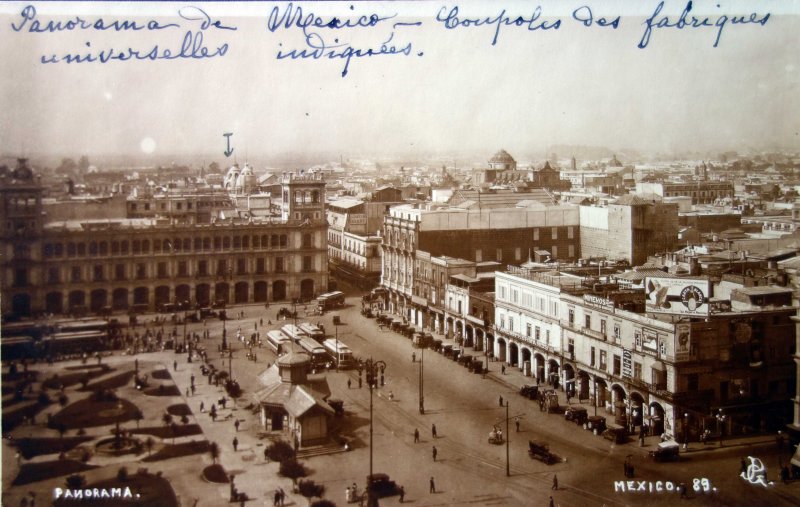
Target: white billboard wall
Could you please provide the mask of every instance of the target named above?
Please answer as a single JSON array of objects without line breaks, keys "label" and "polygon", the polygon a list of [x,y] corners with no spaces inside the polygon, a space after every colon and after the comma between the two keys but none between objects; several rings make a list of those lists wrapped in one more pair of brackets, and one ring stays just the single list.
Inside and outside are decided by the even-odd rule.
[{"label": "white billboard wall", "polygon": [[707,316],[709,312],[710,282],[703,278],[683,278],[649,277],[645,279],[646,296],[646,312],[665,313],[688,316]]}]

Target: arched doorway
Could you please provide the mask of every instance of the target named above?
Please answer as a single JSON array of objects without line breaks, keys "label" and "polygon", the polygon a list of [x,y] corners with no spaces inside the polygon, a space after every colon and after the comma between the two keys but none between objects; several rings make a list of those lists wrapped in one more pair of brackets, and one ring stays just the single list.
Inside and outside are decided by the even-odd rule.
[{"label": "arched doorway", "polygon": [[91,312],[96,313],[100,312],[103,308],[107,306],[107,291],[104,289],[96,289],[91,292],[90,297],[90,308]]},{"label": "arched doorway", "polygon": [[474,338],[474,347],[475,351],[483,351],[483,342],[485,338],[484,334],[482,330],[477,327],[474,332],[475,337]]},{"label": "arched doorway", "polygon": [[113,290],[112,295],[112,309],[117,310],[126,310],[128,307],[128,289],[124,288],[118,288]]},{"label": "arched doorway", "polygon": [[506,341],[502,338],[498,338],[496,341],[496,351],[495,356],[498,361],[506,361]]},{"label": "arched doorway", "polygon": [[210,306],[211,302],[210,295],[210,286],[207,284],[198,284],[195,288],[195,299],[198,305],[202,307],[206,307]]},{"label": "arched doorway", "polygon": [[464,331],[465,329],[464,336],[464,347],[473,347],[474,343],[474,332],[472,326],[466,325],[465,323]]},{"label": "arched doorway", "polygon": [[46,295],[45,300],[45,312],[53,314],[61,314],[63,311],[63,296],[61,292],[51,292]]},{"label": "arched doorway", "polygon": [[305,302],[306,301],[311,301],[314,297],[315,291],[315,287],[314,280],[310,279],[305,279],[301,281],[300,288],[300,299]]},{"label": "arched doorway", "polygon": [[283,280],[278,280],[273,282],[273,286],[272,290],[273,294],[272,301],[283,301],[287,299],[286,294],[286,282]]},{"label": "arched doorway", "polygon": [[155,304],[157,310],[163,305],[170,303],[170,286],[157,286],[155,289]]},{"label": "arched doorway", "polygon": [[631,404],[630,409],[630,414],[632,418],[632,427],[639,427],[643,425],[645,408],[646,406],[644,398],[641,394],[633,390],[630,395],[630,400]]},{"label": "arched doorway", "polygon": [[570,390],[573,396],[576,393],[577,389],[575,385],[575,370],[573,366],[569,363],[565,363],[563,367],[563,378],[564,386],[565,390]]},{"label": "arched doorway", "polygon": [[175,289],[175,300],[178,305],[182,305],[186,302],[191,303],[191,290],[190,286],[186,284],[181,284],[183,285],[178,285]]},{"label": "arched doorway", "polygon": [[531,350],[525,347],[521,347],[520,353],[521,355],[521,362],[520,366],[525,376],[532,376],[532,354]]},{"label": "arched doorway", "polygon": [[248,282],[237,282],[234,287],[234,299],[235,303],[240,304],[248,302],[249,290],[249,286]]},{"label": "arched doorway", "polygon": [[554,389],[558,389],[560,385],[560,367],[557,360],[551,358],[548,362],[548,382],[552,385]]},{"label": "arched doorway", "polygon": [[452,339],[453,337],[454,329],[453,324],[453,320],[451,317],[447,317],[445,321],[445,334],[448,339]]},{"label": "arched doorway", "polygon": [[518,366],[519,351],[519,347],[516,343],[509,341],[509,352],[508,363],[512,366]]},{"label": "arched doorway", "polygon": [[133,303],[136,305],[149,305],[149,289],[146,287],[138,287],[134,289],[133,296]]},{"label": "arched doorway", "polygon": [[545,368],[545,359],[543,355],[539,353],[534,353],[534,374],[536,378],[540,383],[544,383],[546,381]]},{"label": "arched doorway", "polygon": [[268,290],[268,286],[267,282],[263,281],[258,281],[254,283],[254,302],[261,303],[267,302]]},{"label": "arched doorway", "polygon": [[12,296],[12,312],[15,316],[20,317],[25,317],[30,316],[31,312],[31,299],[29,294],[25,293],[20,293]]},{"label": "arched doorway", "polygon": [[214,293],[214,302],[228,304],[230,300],[229,297],[229,284],[224,282],[220,282],[215,284]]},{"label": "arched doorway", "polygon": [[590,399],[590,379],[589,374],[583,371],[579,371],[577,375],[576,382],[576,388],[577,396],[579,400],[583,400]]},{"label": "arched doorway", "polygon": [[665,411],[662,405],[656,402],[651,402],[649,409],[649,420],[648,424],[650,428],[650,435],[660,435],[664,433],[665,427],[664,421],[665,417]]},{"label": "arched doorway", "polygon": [[626,403],[627,396],[623,387],[618,384],[613,384],[611,388],[613,413],[615,416],[615,423],[621,426],[627,426]]},{"label": "arched doorway", "polygon": [[70,313],[77,309],[85,307],[86,302],[85,297],[85,293],[82,291],[70,291],[68,298],[68,306]]},{"label": "arched doorway", "polygon": [[607,412],[613,414],[613,409],[611,403],[611,394],[605,380],[596,376],[594,378],[595,385],[594,386],[597,403],[597,406],[606,408]]},{"label": "arched doorway", "polygon": [[494,335],[491,333],[486,333],[485,338],[485,343],[486,351],[487,351],[491,354],[493,354],[495,349],[495,342]]}]

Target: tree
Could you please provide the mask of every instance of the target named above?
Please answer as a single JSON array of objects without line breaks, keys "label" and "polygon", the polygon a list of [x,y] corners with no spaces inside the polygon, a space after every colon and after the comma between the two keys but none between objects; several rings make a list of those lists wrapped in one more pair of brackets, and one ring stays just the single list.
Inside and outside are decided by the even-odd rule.
[{"label": "tree", "polygon": [[172,422],[172,415],[171,415],[168,413],[164,413],[162,417],[162,422],[163,422],[165,426],[169,426]]},{"label": "tree", "polygon": [[215,442],[211,442],[208,450],[210,455],[212,459],[212,463],[215,464],[220,455],[220,449],[217,443]]},{"label": "tree", "polygon": [[267,454],[270,460],[277,462],[282,462],[288,459],[292,459],[294,456],[294,450],[290,444],[281,440],[273,443],[267,448]]},{"label": "tree", "polygon": [[286,459],[280,463],[279,470],[279,475],[296,481],[296,479],[307,476],[307,472],[303,464],[293,459]]},{"label": "tree", "polygon": [[298,484],[298,489],[301,495],[309,499],[315,497],[322,497],[325,489],[324,485],[317,484],[312,480],[300,480]]},{"label": "tree", "polygon": [[183,414],[180,419],[181,423],[184,425],[188,424],[189,420],[188,416],[185,414]]},{"label": "tree", "polygon": [[141,420],[143,420],[144,416],[141,410],[137,409],[136,410],[133,415],[134,418],[136,422],[137,427],[137,431],[139,429],[139,425]]}]

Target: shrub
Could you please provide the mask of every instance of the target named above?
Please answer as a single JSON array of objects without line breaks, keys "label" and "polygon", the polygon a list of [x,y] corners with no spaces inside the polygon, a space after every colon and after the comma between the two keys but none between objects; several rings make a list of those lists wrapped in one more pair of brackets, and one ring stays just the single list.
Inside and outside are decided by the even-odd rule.
[{"label": "shrub", "polygon": [[307,498],[318,497],[322,497],[324,493],[325,489],[324,485],[317,484],[312,480],[301,480],[298,484],[298,490],[300,494]]},{"label": "shrub", "polygon": [[306,476],[307,472],[303,464],[293,459],[287,459],[280,462],[279,475],[294,480]]},{"label": "shrub", "polygon": [[84,475],[80,474],[74,474],[67,476],[65,480],[67,489],[79,489],[83,488],[86,484],[86,479]]},{"label": "shrub", "polygon": [[126,482],[128,479],[129,473],[127,468],[123,466],[123,467],[119,468],[119,469],[117,473],[117,480],[121,482]]},{"label": "shrub", "polygon": [[270,445],[267,450],[267,455],[271,461],[282,462],[288,459],[294,459],[295,454],[294,450],[290,444],[284,441],[277,441]]}]

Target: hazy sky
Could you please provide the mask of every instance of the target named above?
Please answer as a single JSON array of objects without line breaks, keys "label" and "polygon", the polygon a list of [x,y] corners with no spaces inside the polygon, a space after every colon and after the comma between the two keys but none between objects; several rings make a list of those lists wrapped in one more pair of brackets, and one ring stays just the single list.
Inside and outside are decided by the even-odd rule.
[{"label": "hazy sky", "polygon": [[[332,45],[334,38],[358,48],[377,48],[392,34],[398,49],[411,42],[410,56],[386,55],[351,60],[347,77],[342,77],[343,59],[276,60],[276,51],[307,48],[300,28],[269,32],[266,22],[273,5],[285,10],[288,4],[271,2],[242,4],[198,3],[210,16],[238,30],[206,29],[202,43],[212,51],[227,42],[227,54],[216,59],[42,64],[39,58],[132,48],[146,54],[155,46],[178,53],[185,34],[199,31],[199,22],[178,18],[178,10],[191,2],[162,5],[135,3],[50,4],[30,2],[0,4],[0,61],[4,62],[0,83],[0,152],[5,155],[103,153],[157,154],[218,153],[225,149],[224,132],[233,132],[232,142],[238,156],[310,151],[353,153],[493,152],[502,147],[513,153],[543,150],[553,144],[581,144],[654,151],[783,147],[800,149],[800,43],[800,2],[694,2],[692,13],[708,15],[713,23],[723,14],[773,13],[765,25],[726,25],[717,48],[713,47],[717,29],[655,29],[646,49],[636,47],[658,1],[639,1],[635,12],[622,2],[393,2],[294,3],[321,16],[399,15],[372,28],[310,29]],[[81,18],[89,21],[129,19],[177,23],[181,26],[157,31],[117,32],[90,29],[30,34],[32,18],[16,33],[11,26],[23,24],[20,13],[28,5],[34,5],[38,22]],[[504,7],[511,18],[531,16],[537,4],[542,6],[542,20],[562,19],[560,29],[528,31],[525,27],[502,26],[496,45],[491,45],[495,26],[447,29],[433,18],[442,7],[446,12],[458,4],[461,18],[497,17]],[[585,27],[571,18],[572,10],[588,3],[597,17],[623,15],[618,29]],[[674,23],[688,2],[666,1],[663,12]],[[395,21],[422,22],[422,26],[391,26]]]}]

